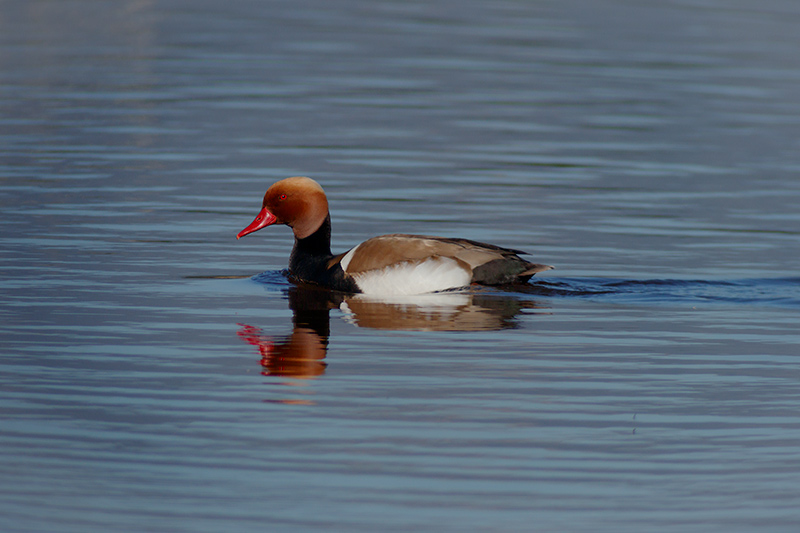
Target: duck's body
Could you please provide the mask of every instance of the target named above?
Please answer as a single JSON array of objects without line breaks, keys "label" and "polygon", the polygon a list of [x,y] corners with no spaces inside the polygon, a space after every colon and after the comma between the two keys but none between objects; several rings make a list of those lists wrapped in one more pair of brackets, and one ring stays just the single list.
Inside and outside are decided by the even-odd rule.
[{"label": "duck's body", "polygon": [[314,283],[336,290],[353,293],[382,294],[416,294],[461,288],[472,284],[495,285],[525,282],[536,273],[554,268],[547,265],[530,263],[519,257],[523,252],[465,239],[399,234],[384,235],[370,239],[342,254],[333,255],[330,248],[331,224],[327,199],[321,187],[309,178],[295,177],[276,182],[265,194],[261,212],[252,223],[238,234],[238,238],[275,223],[282,223],[291,226],[295,235],[295,243],[289,262],[289,274],[298,281]]}]

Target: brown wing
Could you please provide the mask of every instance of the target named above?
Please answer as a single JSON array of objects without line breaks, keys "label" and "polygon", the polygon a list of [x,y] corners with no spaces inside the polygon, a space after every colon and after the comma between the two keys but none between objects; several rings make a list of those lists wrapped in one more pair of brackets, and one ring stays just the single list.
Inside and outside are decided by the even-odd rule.
[{"label": "brown wing", "polygon": [[421,261],[434,257],[445,257],[453,259],[472,270],[489,263],[498,261],[503,264],[508,260],[526,267],[516,269],[519,273],[537,265],[529,264],[516,256],[525,252],[470,240],[427,236],[400,234],[390,234],[369,239],[348,252],[333,259],[341,261],[345,271],[351,274],[384,268],[396,263]]}]

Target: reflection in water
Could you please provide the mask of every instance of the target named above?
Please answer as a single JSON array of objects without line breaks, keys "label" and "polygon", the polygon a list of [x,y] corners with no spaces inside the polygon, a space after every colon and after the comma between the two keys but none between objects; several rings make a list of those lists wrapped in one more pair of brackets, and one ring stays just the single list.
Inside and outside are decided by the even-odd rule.
[{"label": "reflection in water", "polygon": [[[705,302],[771,305],[798,308],[798,278],[763,280],[731,280],[725,281],[671,280],[567,279],[557,280],[544,280],[536,283],[488,290],[475,289],[465,292],[449,292],[393,297],[389,300],[362,295],[348,295],[313,286],[295,285],[286,289],[293,314],[293,331],[285,337],[265,335],[257,328],[244,324],[238,333],[245,341],[259,348],[264,375],[298,378],[313,378],[323,374],[330,329],[329,316],[331,309],[340,309],[346,321],[359,327],[388,330],[447,331],[491,331],[517,327],[516,318],[522,311],[542,307],[528,298],[532,296],[561,297],[608,298],[635,304],[649,301],[693,303]],[[262,277],[266,284],[274,286],[278,281],[274,272]]]},{"label": "reflection in water", "polygon": [[291,334],[283,337],[263,335],[259,328],[243,324],[237,335],[260,350],[264,375],[298,378],[313,378],[322,374],[326,366],[325,360],[329,333],[329,311],[333,302],[329,297],[330,293],[321,289],[292,287],[288,291],[289,304],[293,312],[293,330]]},{"label": "reflection in water", "polygon": [[330,331],[330,309],[340,308],[344,313],[347,321],[360,327],[391,330],[454,331],[483,331],[516,328],[515,317],[524,309],[534,309],[540,307],[532,301],[502,295],[467,292],[438,293],[386,300],[360,295],[348,295],[313,286],[295,285],[287,290],[289,305],[293,312],[293,332],[286,336],[265,335],[259,328],[243,324],[237,335],[260,350],[264,375],[297,378],[314,378],[324,373],[326,365],[325,359]]},{"label": "reflection in water", "polygon": [[249,325],[240,324],[242,327],[238,333],[241,338],[258,348],[261,354],[261,363],[264,368],[263,375],[269,375],[300,378],[313,378],[323,373],[326,365],[323,361],[326,353],[326,340],[309,328],[295,327],[293,333],[285,338],[279,339],[262,334],[260,329]]},{"label": "reflection in water", "polygon": [[362,295],[356,295],[348,298],[339,307],[345,312],[348,321],[361,327],[380,329],[435,331],[484,331],[516,328],[515,317],[523,309],[532,309],[538,307],[535,303],[505,296],[474,293],[453,292],[428,294],[389,300],[376,299]]}]

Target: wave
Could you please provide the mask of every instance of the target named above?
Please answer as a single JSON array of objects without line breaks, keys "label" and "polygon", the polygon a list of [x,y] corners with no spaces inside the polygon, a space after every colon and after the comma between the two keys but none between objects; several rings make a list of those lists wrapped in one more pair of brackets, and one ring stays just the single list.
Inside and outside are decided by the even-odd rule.
[{"label": "wave", "polygon": [[646,279],[642,280],[595,278],[564,278],[537,280],[525,287],[514,287],[512,291],[532,295],[554,298],[585,298],[633,303],[710,303],[777,306],[800,308],[800,277],[774,278],[723,280]]},{"label": "wave", "polygon": [[[589,278],[551,278],[535,280],[527,284],[504,287],[481,288],[477,290],[506,296],[552,298],[576,298],[625,303],[658,304],[688,304],[695,305],[703,303],[774,306],[800,309],[800,277],[739,279],[735,280],[639,279]],[[250,278],[265,286],[268,290],[283,291],[292,285],[285,270],[263,272]]]}]

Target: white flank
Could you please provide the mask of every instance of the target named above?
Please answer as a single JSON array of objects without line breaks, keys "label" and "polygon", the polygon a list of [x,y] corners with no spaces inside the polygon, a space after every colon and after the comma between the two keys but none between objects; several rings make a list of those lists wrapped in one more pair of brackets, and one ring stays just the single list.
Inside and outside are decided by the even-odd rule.
[{"label": "white flank", "polygon": [[[389,266],[379,270],[375,270],[353,274],[354,279],[363,293],[367,294],[384,296],[421,294],[458,288],[468,286],[471,281],[471,273],[467,271],[454,260],[449,258],[437,257],[418,263],[405,262]],[[347,253],[342,262],[343,266],[348,262],[354,249]]]},{"label": "white flank", "polygon": [[341,268],[346,272],[349,265],[357,249],[359,248],[360,244],[359,244],[347,252],[341,260],[340,262]]}]

